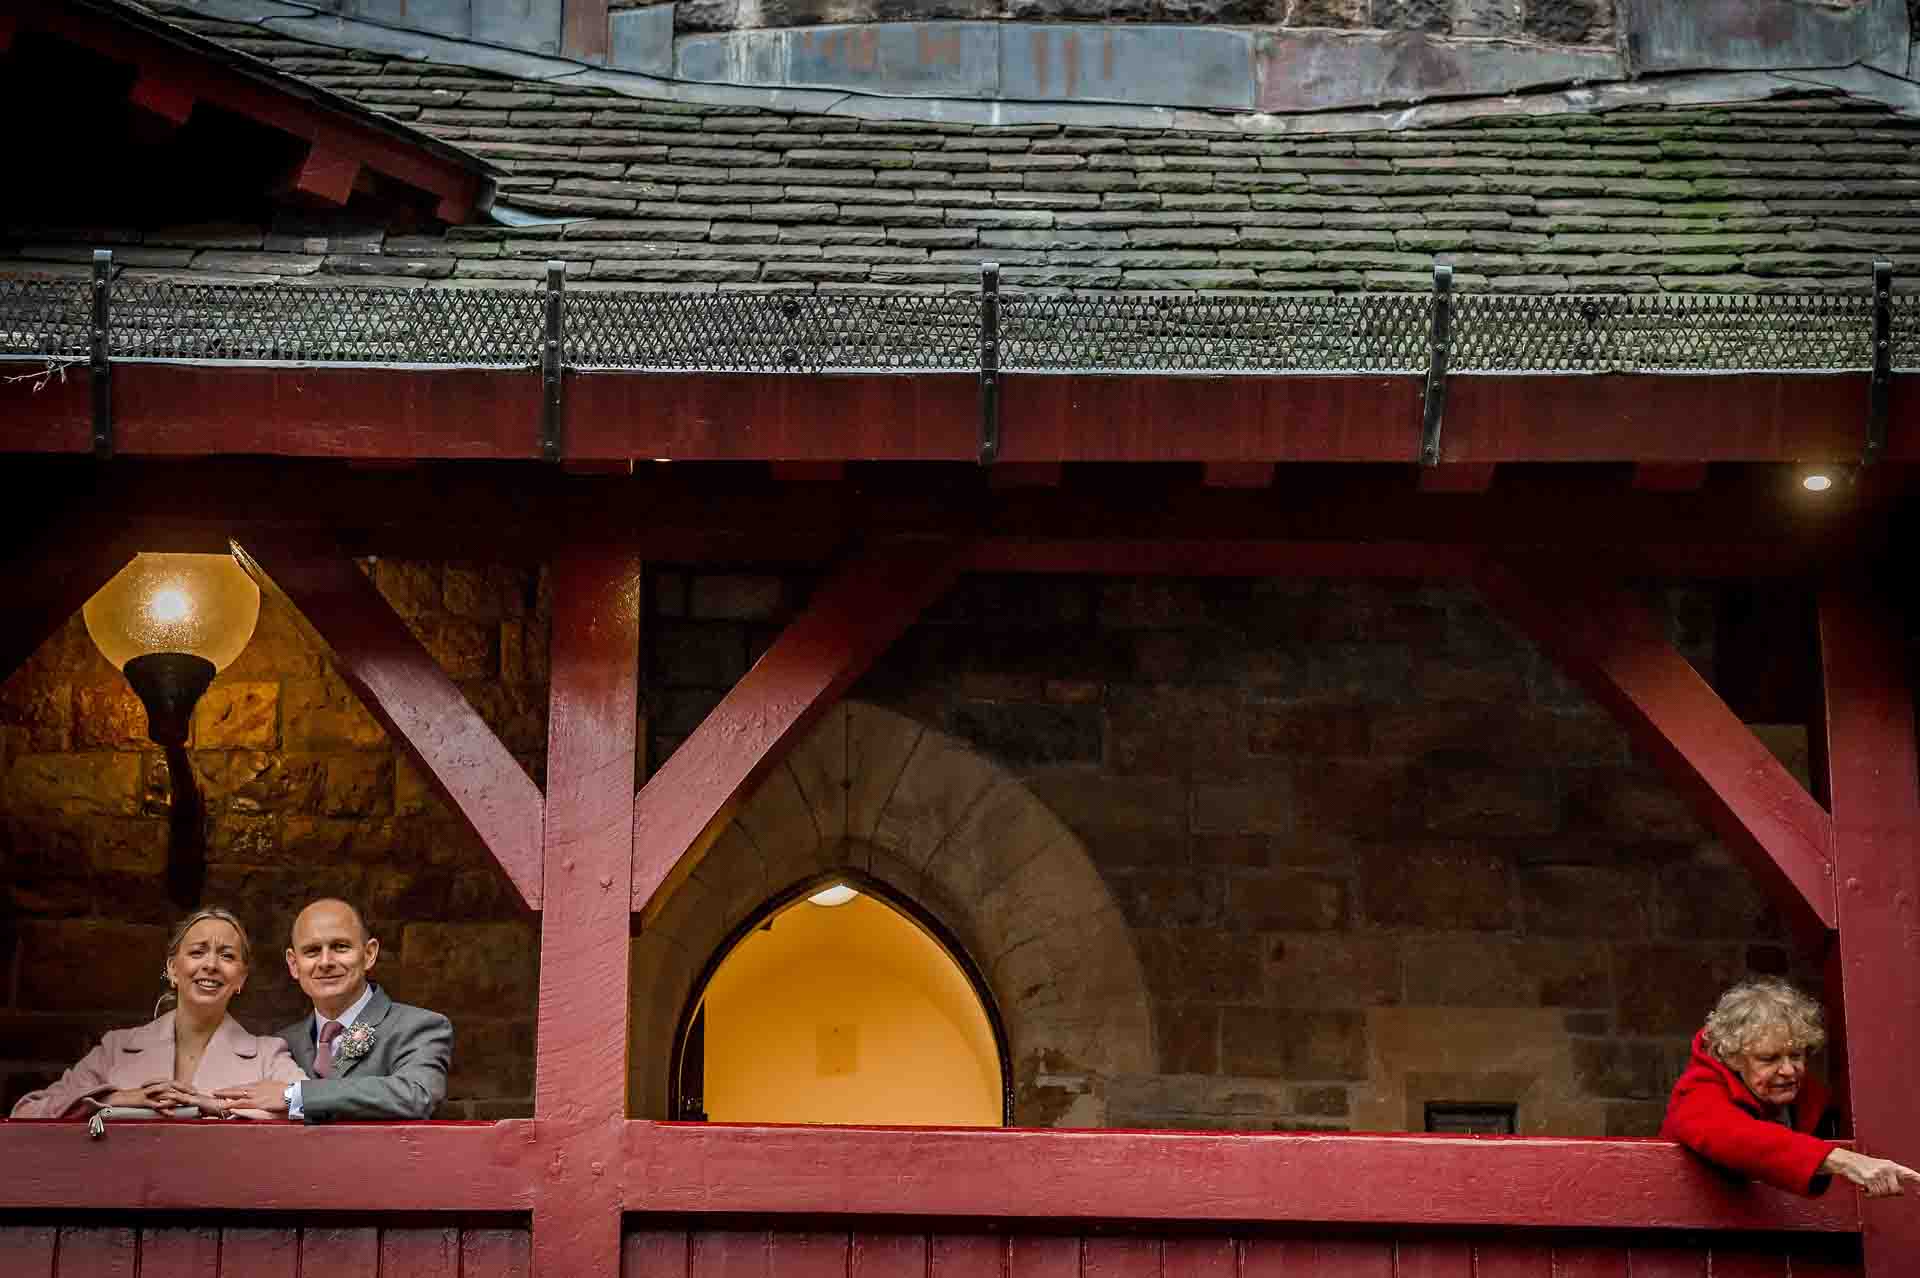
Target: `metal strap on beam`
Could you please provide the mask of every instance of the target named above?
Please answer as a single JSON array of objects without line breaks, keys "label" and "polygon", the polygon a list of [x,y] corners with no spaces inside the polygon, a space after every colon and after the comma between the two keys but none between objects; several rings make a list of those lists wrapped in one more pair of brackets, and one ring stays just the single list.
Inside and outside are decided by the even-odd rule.
[{"label": "metal strap on beam", "polygon": [[978,460],[981,465],[993,464],[1000,450],[999,387],[1000,352],[999,345],[1000,298],[998,290],[1000,269],[997,263],[989,262],[982,265],[981,325],[980,332],[980,409],[981,415]]},{"label": "metal strap on beam", "polygon": [[543,459],[549,462],[559,462],[562,450],[563,392],[562,362],[564,263],[558,260],[549,260],[546,265],[546,282],[544,300],[542,356],[543,400],[541,446]]},{"label": "metal strap on beam", "polygon": [[92,417],[92,443],[95,456],[104,459],[112,456],[114,443],[113,435],[109,338],[112,255],[111,250],[94,250],[92,257],[91,320],[89,334]]},{"label": "metal strap on beam", "polygon": [[1892,268],[1889,260],[1875,260],[1873,267],[1872,331],[1871,370],[1867,435],[1861,459],[1861,466],[1871,465],[1878,460],[1886,445],[1891,385],[1891,310]]},{"label": "metal strap on beam", "polygon": [[1453,271],[1450,265],[1436,264],[1434,268],[1434,285],[1431,306],[1429,361],[1423,403],[1423,425],[1419,464],[1425,467],[1437,467],[1441,459],[1441,432],[1444,413],[1451,337]]}]

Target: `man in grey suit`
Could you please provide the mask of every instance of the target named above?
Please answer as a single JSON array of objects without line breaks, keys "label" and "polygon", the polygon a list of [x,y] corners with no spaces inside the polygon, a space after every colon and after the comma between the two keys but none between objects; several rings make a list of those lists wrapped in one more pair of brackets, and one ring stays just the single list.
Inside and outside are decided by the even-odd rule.
[{"label": "man in grey suit", "polygon": [[217,1091],[221,1097],[304,1121],[427,1119],[445,1097],[453,1031],[445,1015],[394,1002],[368,978],[380,950],[358,910],[345,901],[330,898],[313,901],[296,918],[286,959],[290,973],[313,1002],[313,1014],[278,1031],[308,1079],[288,1085],[270,1081]]}]

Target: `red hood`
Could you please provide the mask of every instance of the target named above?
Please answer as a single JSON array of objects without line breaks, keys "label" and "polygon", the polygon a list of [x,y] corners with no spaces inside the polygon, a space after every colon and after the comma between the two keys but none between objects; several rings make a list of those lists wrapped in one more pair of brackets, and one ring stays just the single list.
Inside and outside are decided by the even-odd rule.
[{"label": "red hood", "polygon": [[[1704,1071],[1717,1079],[1733,1103],[1758,1118],[1767,1118],[1769,1107],[1754,1094],[1737,1072],[1712,1053],[1705,1043],[1703,1030],[1696,1033],[1692,1042],[1689,1067],[1682,1077],[1682,1082],[1705,1083],[1699,1072]],[[1794,1103],[1795,1130],[1811,1133],[1828,1107],[1829,1093],[1822,1080],[1808,1072],[1803,1074],[1802,1086]]]}]

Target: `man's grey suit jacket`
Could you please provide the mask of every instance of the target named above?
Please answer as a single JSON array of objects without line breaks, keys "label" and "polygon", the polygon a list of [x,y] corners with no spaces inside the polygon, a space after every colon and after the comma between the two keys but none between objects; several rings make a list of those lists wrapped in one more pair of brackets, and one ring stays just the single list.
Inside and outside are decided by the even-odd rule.
[{"label": "man's grey suit jacket", "polygon": [[453,1034],[450,1020],[438,1013],[392,1001],[376,983],[371,999],[355,1024],[367,1024],[374,1032],[370,1051],[357,1059],[336,1058],[334,1074],[324,1079],[312,1077],[316,1048],[313,1013],[278,1031],[308,1079],[301,1084],[302,1107],[306,1121],[428,1119],[445,1097]]}]

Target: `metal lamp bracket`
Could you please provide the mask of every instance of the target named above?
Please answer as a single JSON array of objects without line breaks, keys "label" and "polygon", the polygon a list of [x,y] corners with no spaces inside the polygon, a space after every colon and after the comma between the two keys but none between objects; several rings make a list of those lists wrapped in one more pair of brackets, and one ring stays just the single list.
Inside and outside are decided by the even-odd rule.
[{"label": "metal lamp bracket", "polygon": [[1887,437],[1891,385],[1892,267],[1889,260],[1875,260],[1873,267],[1872,340],[1867,433],[1860,464],[1864,467],[1876,462],[1884,450]]},{"label": "metal lamp bracket", "polygon": [[996,262],[982,263],[982,283],[979,350],[980,404],[979,465],[991,465],[997,458],[1000,450],[999,387],[1000,365],[999,324],[1000,317],[999,266]]},{"label": "metal lamp bracket", "polygon": [[1441,459],[1441,432],[1445,406],[1451,335],[1453,271],[1451,265],[1435,264],[1428,350],[1428,366],[1423,401],[1423,423],[1419,463],[1424,467],[1437,467]]},{"label": "metal lamp bracket", "polygon": [[545,462],[561,461],[562,445],[564,381],[562,374],[564,262],[550,259],[546,265],[546,279],[543,302],[543,329],[541,355],[543,394],[542,399],[541,454]]},{"label": "metal lamp bracket", "polygon": [[112,254],[110,250],[95,250],[92,255],[91,310],[89,333],[89,353],[92,419],[92,445],[95,456],[102,459],[110,458],[114,452],[109,341]]}]

